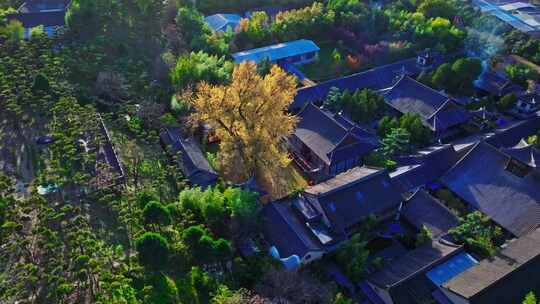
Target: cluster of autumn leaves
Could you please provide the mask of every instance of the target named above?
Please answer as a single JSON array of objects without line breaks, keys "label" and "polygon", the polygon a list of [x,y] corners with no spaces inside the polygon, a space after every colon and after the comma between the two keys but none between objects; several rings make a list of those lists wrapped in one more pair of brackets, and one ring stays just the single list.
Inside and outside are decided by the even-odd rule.
[{"label": "cluster of autumn leaves", "polygon": [[198,85],[196,95],[190,100],[195,112],[191,118],[197,121],[203,121],[213,128],[220,139],[220,147],[219,160],[224,175],[227,179],[237,182],[243,182],[252,175],[277,177],[290,162],[288,155],[282,144],[282,139],[288,136],[294,131],[297,121],[296,117],[286,112],[296,93],[296,79],[274,64],[269,73],[262,77],[258,72],[255,62],[245,62],[236,66],[233,72],[232,81],[225,85],[213,85],[203,82]]}]

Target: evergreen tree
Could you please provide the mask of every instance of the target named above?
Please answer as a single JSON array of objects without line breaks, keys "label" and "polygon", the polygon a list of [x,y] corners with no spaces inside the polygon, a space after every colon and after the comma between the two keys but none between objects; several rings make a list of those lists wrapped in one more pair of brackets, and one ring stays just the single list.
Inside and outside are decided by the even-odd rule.
[{"label": "evergreen tree", "polygon": [[157,271],[165,269],[168,263],[169,253],[169,245],[167,240],[159,234],[151,232],[146,232],[136,240],[136,246],[139,256],[139,260],[142,265],[153,271]]},{"label": "evergreen tree", "polygon": [[523,302],[521,303],[526,304],[538,304],[538,302],[534,293],[531,290],[526,296]]},{"label": "evergreen tree", "polygon": [[40,73],[39,75],[38,73],[34,79],[32,89],[35,93],[37,91],[41,91],[45,92],[49,90],[50,86],[49,82],[46,76]]},{"label": "evergreen tree", "polygon": [[397,154],[407,151],[409,148],[410,139],[410,135],[408,131],[402,128],[396,128],[392,129],[390,133],[386,135],[386,137],[382,139],[382,154],[389,158]]},{"label": "evergreen tree", "polygon": [[143,220],[146,225],[161,226],[166,226],[171,224],[171,216],[169,210],[164,206],[160,202],[152,201],[145,206],[143,210]]}]

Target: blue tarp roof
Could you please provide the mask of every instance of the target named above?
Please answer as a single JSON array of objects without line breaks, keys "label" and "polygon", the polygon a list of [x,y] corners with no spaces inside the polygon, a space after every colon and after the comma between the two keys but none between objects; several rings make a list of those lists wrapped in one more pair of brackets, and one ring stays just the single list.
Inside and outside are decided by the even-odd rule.
[{"label": "blue tarp roof", "polygon": [[466,253],[464,252],[458,254],[441,264],[440,264],[425,274],[432,282],[438,286],[440,286],[478,263],[473,257]]},{"label": "blue tarp roof", "polygon": [[270,61],[274,61],[313,52],[317,52],[321,49],[311,40],[302,39],[300,40],[292,41],[273,45],[249,50],[239,52],[232,55],[236,63],[239,63],[245,61],[252,61],[259,62],[266,58],[270,58]]},{"label": "blue tarp roof", "polygon": [[219,31],[223,32],[227,31],[227,28],[229,27],[234,31],[240,22],[242,18],[239,14],[216,14],[205,17],[205,22],[215,31]]}]

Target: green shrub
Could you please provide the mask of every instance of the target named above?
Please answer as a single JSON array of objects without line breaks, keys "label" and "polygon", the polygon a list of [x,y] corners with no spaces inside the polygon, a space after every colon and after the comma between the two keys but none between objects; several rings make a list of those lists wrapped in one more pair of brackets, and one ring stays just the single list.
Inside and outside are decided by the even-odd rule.
[{"label": "green shrub", "polygon": [[45,92],[49,90],[50,86],[49,81],[46,76],[45,76],[42,74],[37,74],[34,79],[32,89],[35,92],[39,91],[43,91]]}]

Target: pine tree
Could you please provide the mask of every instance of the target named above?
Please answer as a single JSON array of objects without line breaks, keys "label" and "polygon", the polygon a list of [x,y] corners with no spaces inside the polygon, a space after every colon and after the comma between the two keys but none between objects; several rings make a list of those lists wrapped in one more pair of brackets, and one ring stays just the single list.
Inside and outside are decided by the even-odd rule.
[{"label": "pine tree", "polygon": [[410,141],[410,135],[408,131],[402,128],[396,128],[391,130],[391,131],[382,141],[382,151],[383,155],[389,158],[394,155],[408,150]]}]

